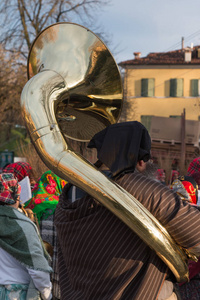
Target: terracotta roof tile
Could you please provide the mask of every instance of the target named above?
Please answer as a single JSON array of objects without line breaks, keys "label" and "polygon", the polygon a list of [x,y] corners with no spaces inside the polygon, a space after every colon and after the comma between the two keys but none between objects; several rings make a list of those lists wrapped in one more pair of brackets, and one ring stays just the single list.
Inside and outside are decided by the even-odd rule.
[{"label": "terracotta roof tile", "polygon": [[199,52],[200,50],[200,46],[194,46],[192,50],[192,57],[191,61],[187,62],[185,60],[185,52],[190,48],[188,48],[167,52],[150,53],[145,57],[141,57],[130,60],[120,62],[119,65],[120,66],[124,67],[129,65],[157,65],[176,64],[180,65],[184,64],[188,65],[189,64],[200,64],[200,57],[198,58],[197,52],[199,48]]}]

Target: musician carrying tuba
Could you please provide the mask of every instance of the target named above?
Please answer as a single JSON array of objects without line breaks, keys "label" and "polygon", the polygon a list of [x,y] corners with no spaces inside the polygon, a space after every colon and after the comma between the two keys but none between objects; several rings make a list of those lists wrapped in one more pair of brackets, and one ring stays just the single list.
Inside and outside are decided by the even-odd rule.
[{"label": "musician carrying tuba", "polygon": [[[112,213],[93,198],[72,185],[66,184],[57,207],[55,220],[60,246],[59,252],[61,293],[63,299],[141,299],[149,300],[156,299],[167,299],[173,294],[175,300],[177,296],[174,288],[175,282],[174,276],[167,266],[148,245],[141,240],[136,234]],[[193,253],[200,256],[200,212],[194,207],[187,203],[183,203],[178,196],[167,187],[148,176],[151,142],[147,129],[140,122],[134,121],[111,125],[94,136],[87,147],[97,149],[98,165],[102,173],[111,178],[114,182],[133,196],[164,225],[176,242],[184,248],[193,248]]]},{"label": "musician carrying tuba", "polygon": [[[179,198],[158,182],[141,175],[141,171],[147,167],[150,154],[150,140],[147,130],[139,123],[135,122],[114,124],[118,122],[122,109],[123,91],[122,82],[118,67],[106,45],[90,30],[78,24],[64,22],[50,25],[37,36],[30,49],[27,70],[29,80],[23,89],[21,97],[22,112],[32,142],[44,164],[58,176],[70,183],[64,190],[58,210],[57,225],[60,236],[62,255],[61,264],[68,272],[67,276],[61,277],[62,293],[62,299],[152,299],[162,296],[162,291],[168,286],[168,294],[172,294],[174,277],[178,283],[189,280],[188,258],[196,260],[200,253],[197,245],[199,241],[199,212],[187,205],[183,205]],[[100,164],[108,168],[107,172],[100,171],[84,157],[82,151],[74,150],[73,142],[88,142],[92,139],[90,147],[96,147]],[[194,223],[195,233],[187,230],[188,223]],[[63,219],[63,229],[60,223]],[[69,230],[69,235],[66,230],[65,225]],[[68,202],[72,197],[72,203]]]}]

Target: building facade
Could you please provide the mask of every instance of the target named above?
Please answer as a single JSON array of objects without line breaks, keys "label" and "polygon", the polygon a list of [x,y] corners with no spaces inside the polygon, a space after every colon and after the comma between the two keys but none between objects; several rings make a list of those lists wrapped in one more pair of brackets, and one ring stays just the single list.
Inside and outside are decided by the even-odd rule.
[{"label": "building facade", "polygon": [[173,117],[180,116],[184,108],[186,111],[186,119],[191,120],[199,120],[200,116],[200,46],[163,53],[151,53],[147,56],[142,58],[138,53],[135,53],[135,59],[119,63],[119,66],[124,69],[124,89],[125,101],[131,103],[132,111],[132,115],[127,115],[127,120],[132,116],[139,121],[146,116]]},{"label": "building facade", "polygon": [[[175,159],[179,160],[177,168],[182,168],[183,173],[192,158],[198,155],[199,143],[200,98],[200,46],[194,47],[184,48],[174,51],[159,53],[151,53],[145,57],[141,57],[140,52],[134,53],[135,57],[131,60],[121,62],[119,65],[124,71],[124,103],[123,120],[129,121],[134,120],[140,121],[146,126],[150,133],[152,140],[152,148],[157,154],[162,152],[160,162],[164,163],[162,158],[169,157],[170,164]],[[184,166],[180,167],[183,162],[180,161],[180,155],[184,160]],[[158,124],[155,128],[155,120]],[[186,145],[184,151],[183,142]],[[175,123],[171,120],[177,119]]]}]

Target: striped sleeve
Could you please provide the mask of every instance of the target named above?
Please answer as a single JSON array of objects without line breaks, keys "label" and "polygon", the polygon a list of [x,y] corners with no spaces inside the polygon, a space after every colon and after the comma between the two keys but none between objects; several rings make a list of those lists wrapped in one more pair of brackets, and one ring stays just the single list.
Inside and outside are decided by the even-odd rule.
[{"label": "striped sleeve", "polygon": [[130,193],[146,207],[166,229],[178,244],[185,248],[192,248],[195,254],[199,256],[200,254],[200,212],[196,207],[191,205],[187,202],[180,199],[178,195],[171,190],[166,186],[154,180],[151,180],[142,175],[137,173],[138,174],[127,174],[121,179],[119,183],[122,187],[126,185],[126,190]]}]

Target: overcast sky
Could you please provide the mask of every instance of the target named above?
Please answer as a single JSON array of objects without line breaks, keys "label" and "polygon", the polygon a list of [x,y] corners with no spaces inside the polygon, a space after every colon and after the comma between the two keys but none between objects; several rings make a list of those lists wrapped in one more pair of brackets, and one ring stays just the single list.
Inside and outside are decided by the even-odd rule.
[{"label": "overcast sky", "polygon": [[100,13],[99,20],[104,26],[104,30],[108,30],[109,35],[112,40],[112,44],[108,46],[118,64],[121,61],[132,59],[134,58],[133,52],[141,52],[141,56],[145,56],[151,52],[164,52],[179,49],[181,48],[181,40],[184,36],[184,46],[199,45],[200,45],[200,0],[136,0],[111,0],[110,5],[103,8],[103,12]]}]

